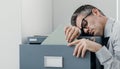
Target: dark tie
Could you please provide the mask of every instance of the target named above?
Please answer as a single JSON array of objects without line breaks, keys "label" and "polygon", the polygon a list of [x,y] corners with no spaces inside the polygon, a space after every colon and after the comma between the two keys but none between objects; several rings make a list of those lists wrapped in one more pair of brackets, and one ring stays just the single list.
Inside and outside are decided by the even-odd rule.
[{"label": "dark tie", "polygon": [[[110,47],[108,46],[107,45],[109,38],[110,37],[103,37],[102,41],[102,45],[106,46],[107,49]],[[105,66],[101,65],[101,69],[104,69],[104,67]]]},{"label": "dark tie", "polygon": [[104,44],[107,48],[108,50],[109,46],[107,46],[107,45],[109,38],[110,37],[106,37],[102,39],[103,46]]}]

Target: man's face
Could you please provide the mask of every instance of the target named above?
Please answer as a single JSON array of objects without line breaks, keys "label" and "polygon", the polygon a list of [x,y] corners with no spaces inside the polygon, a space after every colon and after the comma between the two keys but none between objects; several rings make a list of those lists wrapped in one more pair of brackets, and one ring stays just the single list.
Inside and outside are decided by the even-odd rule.
[{"label": "man's face", "polygon": [[76,20],[76,24],[78,28],[82,29],[83,27],[83,31],[87,34],[98,36],[102,36],[103,34],[103,26],[101,22],[102,18],[101,20],[101,17],[95,15],[91,15],[87,16],[87,17],[83,15],[79,15]]}]

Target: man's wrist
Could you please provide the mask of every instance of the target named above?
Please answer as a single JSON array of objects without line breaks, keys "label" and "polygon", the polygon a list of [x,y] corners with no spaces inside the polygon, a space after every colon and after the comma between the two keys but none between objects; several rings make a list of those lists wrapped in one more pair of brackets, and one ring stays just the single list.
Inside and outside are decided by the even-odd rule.
[{"label": "man's wrist", "polygon": [[102,45],[98,44],[95,49],[95,52],[99,51],[102,47]]}]

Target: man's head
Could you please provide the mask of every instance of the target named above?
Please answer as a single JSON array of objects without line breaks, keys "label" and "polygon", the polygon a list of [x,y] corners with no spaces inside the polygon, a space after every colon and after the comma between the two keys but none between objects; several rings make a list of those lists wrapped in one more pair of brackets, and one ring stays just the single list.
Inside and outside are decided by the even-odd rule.
[{"label": "man's head", "polygon": [[107,20],[106,16],[102,13],[102,11],[95,7],[91,5],[83,5],[79,7],[73,14],[71,20],[71,24],[74,26],[76,26],[82,30],[87,34],[93,35],[102,36],[104,31],[104,27]]}]

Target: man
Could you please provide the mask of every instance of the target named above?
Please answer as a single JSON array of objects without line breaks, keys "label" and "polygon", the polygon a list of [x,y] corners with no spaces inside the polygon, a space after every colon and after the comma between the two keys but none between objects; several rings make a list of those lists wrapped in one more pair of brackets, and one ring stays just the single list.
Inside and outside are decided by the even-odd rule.
[{"label": "man", "polygon": [[[96,55],[102,65],[104,65],[104,69],[120,69],[120,34],[119,36],[120,32],[120,22],[119,22],[114,19],[109,18],[105,16],[102,12],[102,11],[95,7],[91,5],[83,5],[77,9],[73,14],[72,19],[71,17],[71,22],[72,26],[67,26],[65,29],[66,40],[68,41],[68,46],[72,46],[75,45],[75,48],[73,54],[74,56],[79,57],[79,56],[84,57],[85,53],[87,50],[93,52],[95,52]],[[105,45],[103,46],[100,44],[90,40],[86,39],[82,39],[74,40],[75,39],[82,34],[80,33],[82,32],[79,31],[83,31],[86,34],[96,36],[102,36],[106,38],[110,38],[109,39],[106,46]]]}]

